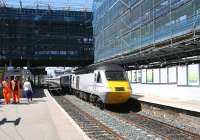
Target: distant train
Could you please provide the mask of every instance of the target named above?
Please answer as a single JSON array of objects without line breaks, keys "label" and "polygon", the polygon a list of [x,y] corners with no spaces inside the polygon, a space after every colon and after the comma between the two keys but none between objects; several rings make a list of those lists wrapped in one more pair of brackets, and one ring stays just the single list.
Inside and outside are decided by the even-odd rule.
[{"label": "distant train", "polygon": [[[70,89],[70,93],[75,95],[79,97],[80,98],[93,103],[100,107],[102,110],[105,106],[105,104],[121,104],[127,102],[130,96],[132,91],[126,73],[122,67],[118,65],[114,64],[103,64],[105,65],[101,65],[95,66],[93,65],[76,70],[73,74],[69,75],[68,76],[65,80],[61,80],[62,76],[61,75],[60,80],[57,79],[58,83],[57,81],[58,87],[62,85],[63,85],[61,88],[65,87]],[[49,83],[53,81],[53,79],[49,79]]]},{"label": "distant train", "polygon": [[62,75],[54,78],[47,78],[45,79],[47,84],[48,84],[50,90],[58,90],[69,91],[70,87],[70,75],[68,74],[64,74],[66,75]]}]

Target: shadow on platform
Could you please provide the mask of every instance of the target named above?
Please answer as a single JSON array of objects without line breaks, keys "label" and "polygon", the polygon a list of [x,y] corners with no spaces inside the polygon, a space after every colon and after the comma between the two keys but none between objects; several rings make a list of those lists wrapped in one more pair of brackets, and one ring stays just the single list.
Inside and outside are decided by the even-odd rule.
[{"label": "shadow on platform", "polygon": [[139,95],[134,94],[130,97],[132,98],[137,99],[144,97],[144,95]]},{"label": "shadow on platform", "polygon": [[21,120],[20,116],[19,118],[18,118],[15,120],[8,120],[5,118],[3,118],[0,122],[0,126],[5,124],[6,123],[12,123],[16,126],[18,126]]},{"label": "shadow on platform", "polygon": [[131,98],[126,102],[128,103],[117,105],[107,105],[106,108],[110,111],[120,113],[126,113],[133,112],[137,112],[141,111],[141,107],[142,109],[140,102],[138,100]]},{"label": "shadow on platform", "polygon": [[33,98],[41,98],[46,97],[46,96],[43,89],[41,88],[34,88],[33,91]]}]

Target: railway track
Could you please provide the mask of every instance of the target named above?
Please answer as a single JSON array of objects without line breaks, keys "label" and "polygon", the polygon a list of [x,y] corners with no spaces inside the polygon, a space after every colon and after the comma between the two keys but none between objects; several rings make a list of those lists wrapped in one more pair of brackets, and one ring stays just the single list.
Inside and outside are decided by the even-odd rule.
[{"label": "railway track", "polygon": [[138,139],[144,140],[142,139],[153,140],[157,140],[166,139],[163,137],[157,136],[150,133],[148,133],[132,125],[128,124],[123,121],[120,120],[114,116],[105,111],[103,111],[96,107],[91,104],[86,103],[88,102],[83,101],[78,98],[74,96],[67,95],[65,96],[54,96],[54,97],[57,101],[65,110],[86,133],[91,139],[116,140],[120,140],[122,139],[127,140],[131,140],[135,139],[140,140]]},{"label": "railway track", "polygon": [[200,135],[184,130],[170,125],[153,119],[147,117],[136,113],[132,112],[126,114],[114,113],[109,111],[107,111],[113,115],[117,116],[120,119],[126,122],[136,126],[147,131],[152,132],[156,135],[160,135],[163,139],[164,138],[171,140],[200,140]]},{"label": "railway track", "polygon": [[72,102],[62,96],[54,96],[54,97],[56,100],[64,109],[80,127],[92,140],[123,140],[124,138],[119,135],[115,132],[100,122],[98,121],[93,117],[87,113],[83,111],[72,103]]},{"label": "railway track", "polygon": [[100,110],[96,107],[92,106],[92,105],[73,96],[66,95],[68,96],[56,96],[54,97],[58,102],[69,114],[79,125],[86,133],[91,139],[104,139],[108,140],[117,139],[147,139],[145,138],[152,140],[156,139],[177,140],[200,140],[200,135],[181,129],[153,119],[147,117],[133,112],[127,113],[123,113],[113,112],[109,110],[104,111]]}]

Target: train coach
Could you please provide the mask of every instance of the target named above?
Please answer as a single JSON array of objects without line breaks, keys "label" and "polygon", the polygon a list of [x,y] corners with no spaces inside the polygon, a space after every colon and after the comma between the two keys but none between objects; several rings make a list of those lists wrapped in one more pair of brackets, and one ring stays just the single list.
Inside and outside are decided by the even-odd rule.
[{"label": "train coach", "polygon": [[57,77],[51,78],[47,78],[45,79],[49,87],[49,90],[56,90],[69,91],[70,83],[70,75],[68,74],[64,75],[61,75]]},{"label": "train coach", "polygon": [[93,103],[100,107],[102,109],[104,109],[105,105],[108,104],[121,104],[127,102],[130,96],[132,91],[126,73],[122,67],[118,65],[114,64],[106,64],[102,65],[94,66],[89,66],[75,71],[75,72],[71,77],[71,93],[85,100]]}]

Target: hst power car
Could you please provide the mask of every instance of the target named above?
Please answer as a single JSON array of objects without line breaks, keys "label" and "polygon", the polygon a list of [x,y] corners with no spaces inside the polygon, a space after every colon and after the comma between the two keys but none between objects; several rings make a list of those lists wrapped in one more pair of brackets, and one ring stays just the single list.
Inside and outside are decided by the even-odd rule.
[{"label": "hst power car", "polygon": [[75,71],[75,72],[71,77],[71,92],[77,96],[87,101],[89,101],[93,103],[98,105],[99,107],[103,109],[106,103],[107,104],[121,104],[127,102],[130,96],[132,91],[125,71],[124,70],[121,66],[114,64],[103,64],[105,65],[93,66],[89,66]]}]

